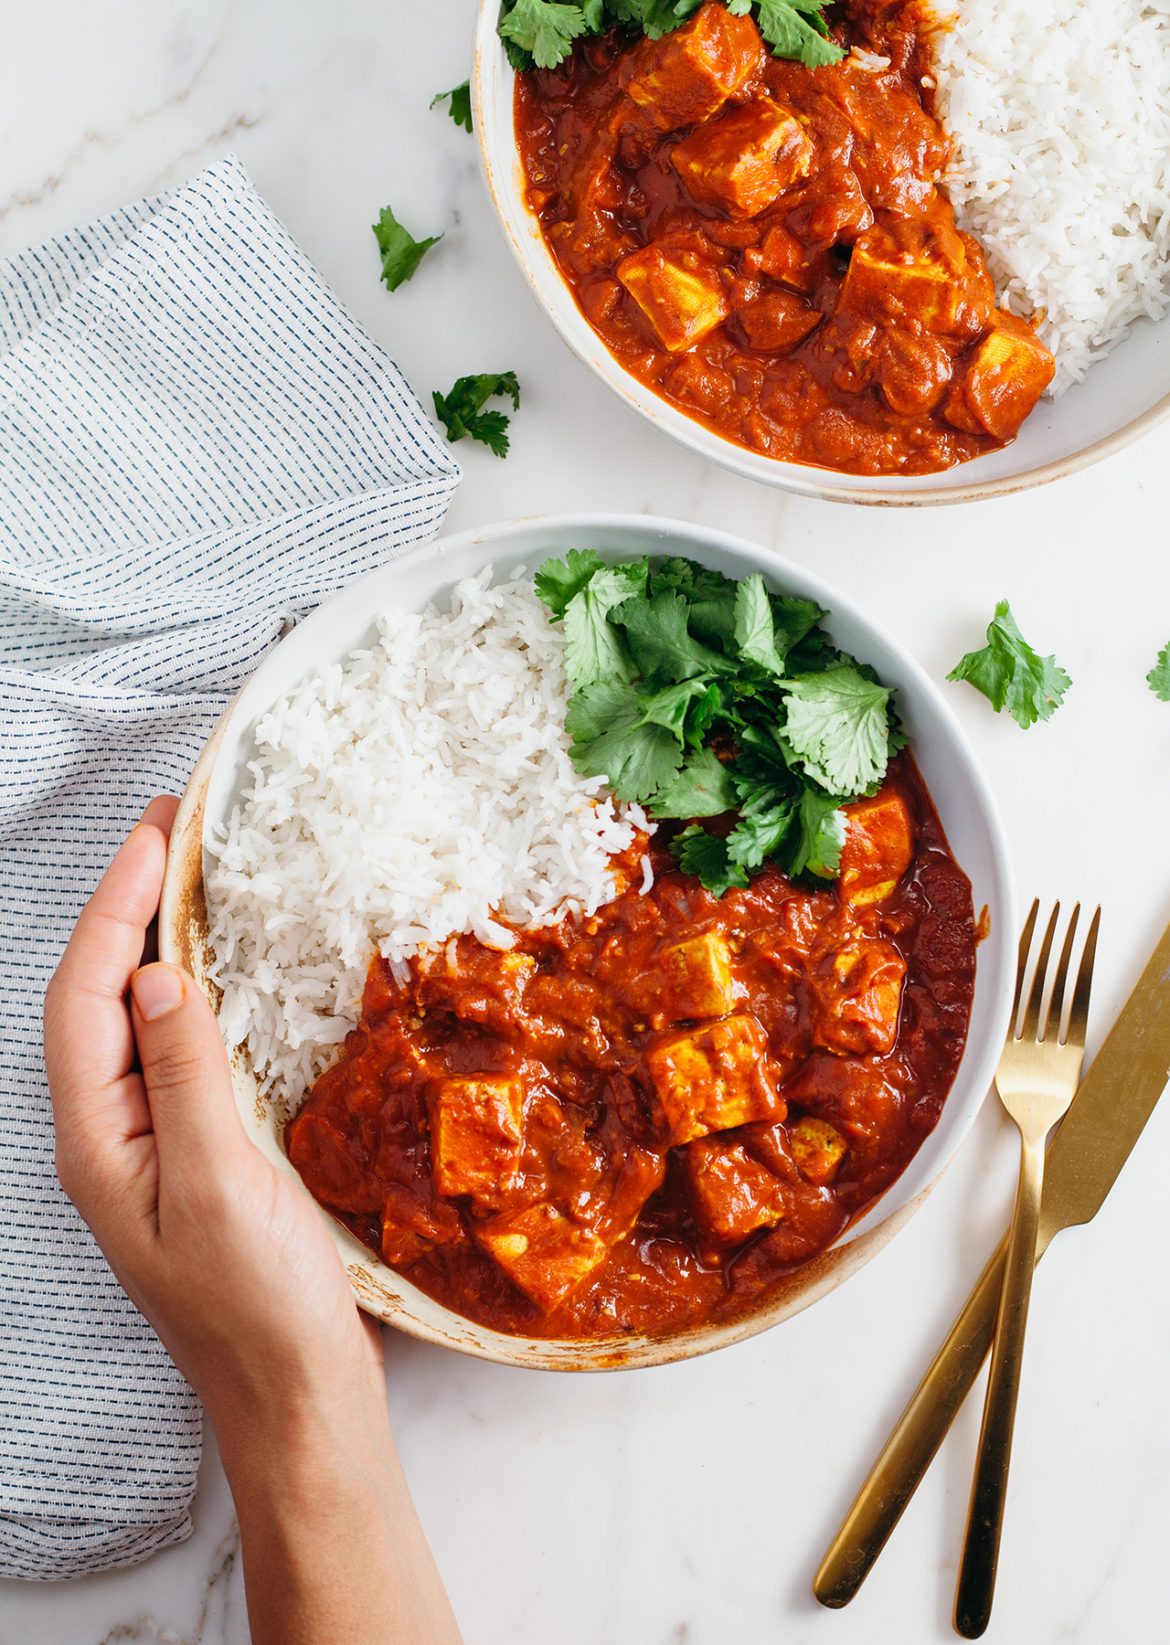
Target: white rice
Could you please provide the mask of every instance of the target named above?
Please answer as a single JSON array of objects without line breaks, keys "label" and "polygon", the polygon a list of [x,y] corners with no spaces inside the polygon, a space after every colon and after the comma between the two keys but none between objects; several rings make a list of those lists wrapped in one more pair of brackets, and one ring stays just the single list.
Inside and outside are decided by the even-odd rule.
[{"label": "white rice", "polygon": [[649,826],[639,807],[617,807],[600,780],[579,777],[571,764],[564,720],[567,693],[560,637],[524,575],[493,589],[488,571],[455,587],[450,613],[390,614],[379,619],[379,643],[305,681],[255,727],[250,784],[222,832],[206,887],[215,979],[224,993],[219,1022],[230,1045],[246,1044],[262,1087],[299,1099],[358,1019],[366,972],[376,949],[405,977],[407,961],[422,948],[469,931],[497,948],[514,942],[498,917],[526,927],[553,923],[570,912],[590,913],[617,893],[609,859]]},{"label": "white rice", "polygon": [[1066,390],[1143,315],[1159,319],[1170,304],[1170,0],[1106,0],[1100,4],[1070,4],[1065,0],[941,0],[937,12],[956,15],[954,25],[937,36],[938,113],[955,144],[955,162],[947,180],[960,224],[981,241],[1005,305],[1024,316],[1039,316],[1039,333],[1057,357],[1052,394]]}]

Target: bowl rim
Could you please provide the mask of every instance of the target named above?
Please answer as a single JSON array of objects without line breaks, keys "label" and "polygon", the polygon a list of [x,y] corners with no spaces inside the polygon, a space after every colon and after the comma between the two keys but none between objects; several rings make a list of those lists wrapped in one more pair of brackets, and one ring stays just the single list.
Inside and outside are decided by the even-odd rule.
[{"label": "bowl rim", "polygon": [[[332,609],[359,605],[372,612],[367,590],[431,557],[440,564],[467,549],[481,550],[479,566],[505,557],[528,564],[543,538],[555,531],[644,538],[647,552],[709,548],[766,562],[768,576],[812,598],[872,636],[898,659],[902,692],[928,701],[961,779],[962,800],[975,805],[987,840],[990,868],[990,928],[980,945],[975,996],[985,975],[990,1018],[982,1046],[966,1042],[962,1065],[943,1106],[954,1116],[944,1145],[936,1128],[887,1191],[827,1250],[792,1273],[791,1280],[728,1321],[699,1323],[668,1335],[618,1338],[551,1339],[516,1336],[477,1324],[429,1297],[384,1264],[321,1207],[361,1307],[419,1339],[495,1362],[530,1369],[596,1371],[666,1364],[711,1352],[761,1333],[820,1299],[882,1249],[935,1188],[964,1141],[988,1094],[1010,1014],[1015,970],[1015,887],[1005,833],[988,781],[954,712],[922,666],[846,593],[761,544],[703,525],[644,514],[574,513],[524,517],[447,535],[414,545],[321,603],[267,652],[225,709],[194,765],[172,831],[159,917],[159,957],[190,971],[215,1009],[218,992],[206,976],[206,926],[202,919],[205,805],[213,771],[248,688],[275,653],[293,642],[311,658],[316,632],[329,630]],[[251,1071],[239,1055],[233,1063],[233,1089],[243,1120],[257,1119],[257,1095]],[[299,1182],[270,1125],[259,1127],[273,1144],[272,1162]],[[436,1324],[409,1311],[416,1297],[439,1316]]]},{"label": "bowl rim", "polygon": [[[543,282],[550,279],[569,290],[546,249],[546,264],[537,267],[512,227],[504,201],[514,199],[518,210],[527,211],[506,168],[497,165],[486,115],[489,62],[507,61],[495,27],[500,0],[478,0],[471,79],[474,131],[481,168],[498,225],[538,305],[572,353],[644,420],[699,456],[745,478],[796,494],[840,503],[882,507],[946,506],[1017,494],[1074,474],[1128,447],[1170,417],[1170,391],[1121,426],[1078,450],[1015,474],[941,485],[936,489],[902,489],[896,476],[850,487],[837,478],[835,471],[755,454],[685,415],[626,371],[604,345],[574,303],[563,319],[546,298]],[[967,464],[940,473],[961,475]]]}]

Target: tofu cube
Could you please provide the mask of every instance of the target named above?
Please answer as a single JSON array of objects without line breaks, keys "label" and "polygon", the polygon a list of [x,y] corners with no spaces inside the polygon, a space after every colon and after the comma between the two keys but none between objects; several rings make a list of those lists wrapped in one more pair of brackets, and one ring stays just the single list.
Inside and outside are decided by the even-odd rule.
[{"label": "tofu cube", "polygon": [[666,132],[708,121],[766,61],[761,38],[752,18],[731,15],[723,4],[707,3],[688,24],[634,50],[623,72],[624,89],[658,131]]},{"label": "tofu cube", "polygon": [[730,967],[730,952],[724,939],[715,933],[707,933],[668,948],[661,956],[663,1006],[668,1019],[673,1022],[721,1017],[732,1010],[735,998],[734,981]]},{"label": "tofu cube", "polygon": [[948,336],[972,337],[985,329],[994,305],[994,294],[981,252],[966,238],[944,223],[923,223],[915,219],[894,219],[876,224],[857,237],[842,289],[839,307],[876,322],[915,323],[930,332]]},{"label": "tofu cube", "polygon": [[521,1161],[523,1090],[518,1078],[480,1076],[445,1079],[435,1084],[429,1099],[432,1170],[435,1187],[445,1196],[469,1195],[487,1205],[515,1184]]},{"label": "tofu cube", "polygon": [[892,789],[845,808],[846,835],[841,854],[838,890],[841,901],[853,907],[867,906],[890,898],[914,859],[914,829],[906,802],[900,793]]},{"label": "tofu cube", "polygon": [[693,346],[727,318],[730,308],[719,272],[692,252],[670,252],[652,244],[623,259],[616,269],[617,277],[648,320],[663,346],[671,352],[681,352]]},{"label": "tofu cube", "polygon": [[791,111],[775,101],[756,101],[736,108],[698,129],[675,147],[670,160],[693,198],[703,204],[725,209],[734,217],[752,218],[773,205],[780,195],[809,174],[814,147],[804,126]]},{"label": "tofu cube", "polygon": [[477,1239],[509,1277],[543,1312],[550,1313],[573,1294],[605,1260],[609,1246],[596,1231],[573,1222],[553,1205],[543,1202],[495,1218],[475,1230]]},{"label": "tofu cube", "polygon": [[796,1125],[789,1128],[788,1139],[790,1151],[805,1178],[817,1186],[829,1183],[836,1174],[846,1150],[845,1140],[837,1130],[826,1121],[806,1115]]},{"label": "tofu cube", "polygon": [[877,939],[858,938],[834,952],[827,963],[822,962],[809,977],[817,1006],[813,1024],[813,1044],[840,1053],[887,1053],[895,1046],[906,964],[893,945]]},{"label": "tofu cube", "polygon": [[645,1058],[665,1121],[669,1146],[757,1120],[782,1118],[785,1105],[776,1090],[767,1060],[768,1041],[756,1017],[741,1013],[693,1030],[660,1035],[647,1047]]},{"label": "tofu cube", "polygon": [[1026,322],[1005,311],[998,311],[994,327],[975,345],[945,407],[948,421],[970,432],[985,432],[1002,441],[1012,440],[1055,375],[1055,358]]},{"label": "tofu cube", "polygon": [[690,1184],[695,1217],[703,1234],[718,1245],[735,1244],[745,1240],[762,1227],[773,1226],[785,1217],[787,1210],[785,1187],[767,1168],[749,1155],[742,1144],[707,1137],[692,1143],[683,1152],[682,1159]]}]

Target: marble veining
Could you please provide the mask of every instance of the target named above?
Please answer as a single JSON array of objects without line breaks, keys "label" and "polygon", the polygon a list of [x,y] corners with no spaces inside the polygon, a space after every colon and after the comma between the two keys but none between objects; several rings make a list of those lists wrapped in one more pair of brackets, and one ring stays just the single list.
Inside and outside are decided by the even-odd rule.
[{"label": "marble veining", "polygon": [[[8,7],[0,65],[0,256],[184,177],[229,146],[355,314],[393,354],[425,400],[467,371],[516,368],[525,394],[508,461],[463,447],[466,478],[449,517],[453,530],[521,514],[600,508],[691,517],[754,539],[838,582],[914,652],[936,681],[977,641],[995,600],[1009,595],[1025,630],[1067,666],[1075,685],[1056,720],[1025,735],[995,719],[974,692],[945,687],[990,776],[1009,830],[1022,893],[1101,900],[1105,906],[1092,1051],[1170,916],[1170,866],[1159,826],[1170,787],[1170,710],[1147,692],[1143,676],[1170,635],[1170,429],[1057,486],[970,508],[871,512],[784,496],[702,465],[624,409],[570,355],[533,303],[489,212],[470,139],[428,102],[468,73],[475,0],[382,1],[246,0],[60,0],[52,7]],[[652,1371],[573,1379],[479,1364],[394,1335],[388,1342],[388,1395],[405,1466],[471,1645],[945,1645],[979,1416],[966,1409],[864,1591],[845,1613],[821,1611],[808,1586],[827,1537],[1002,1230],[1011,1199],[1014,1141],[992,1103],[934,1197],[881,1255],[839,1291],[772,1333],[710,1358]],[[1170,1519],[1170,1405],[1165,1398],[1170,1312],[1160,1266],[1170,1109],[1157,1113],[1096,1224],[1055,1241],[1037,1279],[992,1640],[1101,1645],[1156,1636]],[[248,1645],[231,1497],[209,1445],[189,1540],[138,1569],[49,1586],[0,1584],[0,1645]],[[413,282],[391,297],[379,284],[370,224],[387,201],[416,233],[446,232]]]}]

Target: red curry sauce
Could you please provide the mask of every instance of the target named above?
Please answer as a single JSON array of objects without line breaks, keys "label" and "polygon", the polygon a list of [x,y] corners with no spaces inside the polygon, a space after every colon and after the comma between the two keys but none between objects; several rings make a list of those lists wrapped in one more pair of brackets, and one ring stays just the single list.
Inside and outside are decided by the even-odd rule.
[{"label": "red curry sauce", "polygon": [[740,1310],[825,1248],[897,1178],[935,1123],[962,1057],[974,983],[976,943],[970,885],[953,857],[913,759],[902,753],[879,796],[851,807],[839,883],[808,890],[771,868],[717,900],[679,870],[659,837],[650,846],[656,881],[641,894],[640,846],[618,865],[632,885],[593,916],[518,935],[514,949],[502,953],[467,935],[417,957],[403,986],[379,958],[369,972],[360,1024],[287,1130],[288,1153],[315,1196],[384,1259],[449,1308],[505,1332],[565,1338],[667,1329]]},{"label": "red curry sauce", "polygon": [[737,17],[712,0],[687,25],[655,42],[617,33],[580,43],[560,69],[517,75],[515,119],[529,205],[587,320],[624,368],[688,415],[742,446],[770,456],[857,474],[923,474],[970,459],[1010,442],[1053,376],[1053,358],[1028,325],[999,308],[980,246],[957,230],[950,201],[937,184],[948,160],[948,138],[932,113],[929,45],[916,0],[850,0],[833,8],[837,41],[864,53],[815,70],[770,56],[751,17]]}]

